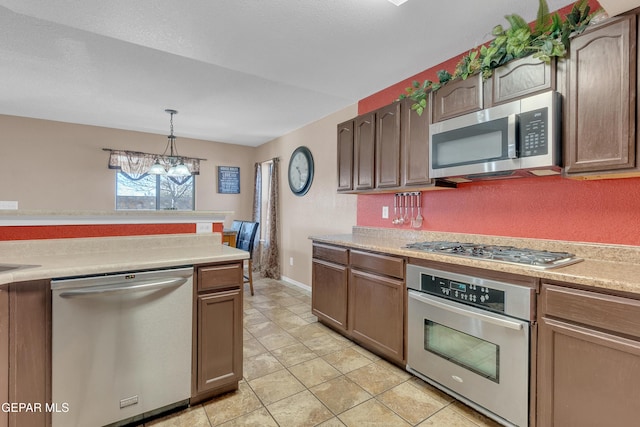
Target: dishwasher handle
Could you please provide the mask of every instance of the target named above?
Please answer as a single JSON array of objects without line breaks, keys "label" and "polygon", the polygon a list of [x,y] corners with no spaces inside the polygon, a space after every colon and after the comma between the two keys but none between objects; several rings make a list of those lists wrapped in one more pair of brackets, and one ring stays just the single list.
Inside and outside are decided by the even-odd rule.
[{"label": "dishwasher handle", "polygon": [[173,287],[177,287],[187,282],[188,277],[179,277],[175,278],[159,279],[145,281],[131,282],[121,282],[106,286],[95,286],[70,290],[61,292],[59,296],[63,298],[72,298],[90,296],[115,294],[142,291],[159,290]]},{"label": "dishwasher handle", "polygon": [[497,317],[490,314],[485,314],[459,308],[446,302],[441,302],[429,296],[410,290],[408,292],[408,297],[414,299],[422,303],[436,307],[459,315],[473,318],[502,327],[515,330],[523,330],[523,323],[508,320]]}]

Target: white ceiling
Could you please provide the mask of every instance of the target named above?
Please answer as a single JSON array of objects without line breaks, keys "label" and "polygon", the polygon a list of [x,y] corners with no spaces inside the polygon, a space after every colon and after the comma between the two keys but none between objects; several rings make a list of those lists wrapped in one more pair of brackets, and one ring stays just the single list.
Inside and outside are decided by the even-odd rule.
[{"label": "white ceiling", "polygon": [[[398,7],[385,0],[74,0],[0,0],[0,114],[22,116],[164,134],[168,134],[169,117],[163,110],[172,107],[180,112],[174,119],[175,136],[257,146],[321,118],[490,39],[493,25],[506,23],[502,16],[516,12],[529,21],[535,20],[538,0],[453,0],[441,1],[411,0]],[[551,11],[573,2],[565,0],[547,0]]]}]

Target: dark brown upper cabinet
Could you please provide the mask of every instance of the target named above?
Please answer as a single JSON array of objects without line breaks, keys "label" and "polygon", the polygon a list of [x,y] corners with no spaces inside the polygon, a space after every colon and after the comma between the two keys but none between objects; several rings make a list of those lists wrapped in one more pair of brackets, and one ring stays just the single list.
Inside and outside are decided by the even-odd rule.
[{"label": "dark brown upper cabinet", "polygon": [[353,165],[354,143],[354,120],[349,120],[349,121],[339,124],[337,128],[337,157],[338,191],[340,192],[353,190]]},{"label": "dark brown upper cabinet", "polygon": [[422,115],[418,115],[415,110],[410,109],[414,102],[410,99],[406,99],[401,102],[401,141],[400,145],[401,153],[401,186],[426,186],[432,184],[429,175],[429,163],[430,159],[429,150],[429,129],[431,110],[431,99],[430,95],[427,99],[429,103]]},{"label": "dark brown upper cabinet", "polygon": [[465,80],[460,79],[448,83],[433,93],[433,122],[437,122],[480,110],[484,108],[483,97],[483,81],[481,73],[469,77]]},{"label": "dark brown upper cabinet", "polygon": [[375,115],[376,119],[375,155],[376,159],[375,164],[375,176],[376,188],[392,188],[400,186],[400,139],[401,105],[398,101],[377,110]]},{"label": "dark brown upper cabinet", "polygon": [[411,108],[413,101],[408,99],[390,104],[379,109],[338,125],[337,130],[338,174],[338,192],[364,192],[387,191],[409,187],[432,187],[433,183],[428,174],[429,150],[429,128],[431,113],[429,96],[429,103],[423,114],[419,115]]},{"label": "dark brown upper cabinet", "polygon": [[567,83],[565,105],[565,172],[567,176],[585,179],[622,176],[639,172],[636,160],[637,142],[636,124],[637,64],[637,16],[632,14],[608,20],[591,28],[572,40],[567,65]]},{"label": "dark brown upper cabinet", "polygon": [[486,105],[496,105],[512,101],[527,96],[543,92],[547,90],[556,89],[556,61],[554,60],[548,64],[531,56],[512,61],[494,70],[492,77],[485,82],[485,97],[490,94],[490,101],[485,99]]},{"label": "dark brown upper cabinet", "polygon": [[374,180],[375,166],[375,111],[367,114],[357,117],[354,122],[354,190],[366,190],[373,189],[375,184]]}]

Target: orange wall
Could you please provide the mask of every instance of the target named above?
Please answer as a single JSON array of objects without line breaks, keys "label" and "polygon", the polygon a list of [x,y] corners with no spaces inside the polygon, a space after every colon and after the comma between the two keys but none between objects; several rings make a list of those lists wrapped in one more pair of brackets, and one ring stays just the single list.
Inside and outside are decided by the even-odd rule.
[{"label": "orange wall", "polygon": [[[559,177],[546,177],[478,182],[460,185],[458,189],[424,192],[422,196],[425,220],[422,226],[423,230],[467,233],[605,243],[640,245],[640,178],[593,181],[576,181]],[[393,228],[393,194],[377,195],[358,195],[357,225]],[[358,113],[362,114],[392,102],[413,80],[436,79],[435,72],[444,68],[452,72],[463,53],[447,61],[364,99],[359,102]],[[381,215],[383,205],[390,208],[390,219],[382,220]],[[599,6],[596,1],[591,0],[592,11]],[[569,11],[568,7],[560,10],[562,17]]]},{"label": "orange wall", "polygon": [[[196,223],[175,223],[173,224],[108,224],[74,225],[50,225],[28,226],[0,226],[0,241],[15,240],[47,239],[70,238],[100,237],[117,236],[132,236],[166,234],[188,234],[196,232]],[[223,225],[220,223],[213,223],[213,232],[223,232]]]}]

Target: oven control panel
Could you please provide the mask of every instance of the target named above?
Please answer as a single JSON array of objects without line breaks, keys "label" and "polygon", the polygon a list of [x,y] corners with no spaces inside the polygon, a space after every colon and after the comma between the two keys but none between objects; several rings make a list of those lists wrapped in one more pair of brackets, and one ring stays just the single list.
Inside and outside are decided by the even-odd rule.
[{"label": "oven control panel", "polygon": [[421,274],[420,290],[427,293],[463,303],[489,309],[492,311],[504,313],[505,309],[505,291],[496,289],[489,287],[453,280],[432,275]]}]

